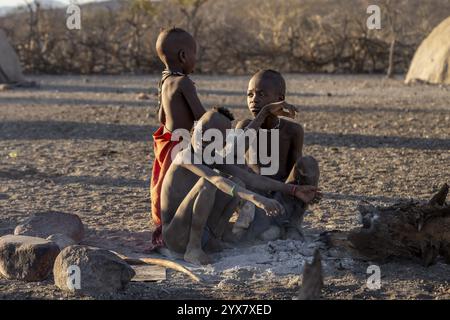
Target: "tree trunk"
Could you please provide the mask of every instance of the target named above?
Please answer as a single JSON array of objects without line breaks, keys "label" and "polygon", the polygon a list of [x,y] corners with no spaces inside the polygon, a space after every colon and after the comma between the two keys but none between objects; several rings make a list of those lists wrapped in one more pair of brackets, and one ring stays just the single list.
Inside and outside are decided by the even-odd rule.
[{"label": "tree trunk", "polygon": [[395,49],[396,39],[395,36],[391,43],[389,53],[389,63],[387,73],[387,78],[393,78],[395,69]]}]

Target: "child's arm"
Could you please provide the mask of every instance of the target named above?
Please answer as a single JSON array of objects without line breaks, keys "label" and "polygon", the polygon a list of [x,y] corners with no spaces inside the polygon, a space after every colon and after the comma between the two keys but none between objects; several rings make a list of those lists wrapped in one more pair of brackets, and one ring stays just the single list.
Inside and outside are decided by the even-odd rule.
[{"label": "child's arm", "polygon": [[[267,105],[263,107],[256,117],[256,118],[249,122],[245,121],[238,122],[235,129],[243,129],[244,132],[251,129],[254,130],[258,130],[264,122],[269,115],[284,116],[294,118],[297,111],[296,107],[292,105],[288,104],[284,101],[273,103]],[[250,145],[246,140],[242,140],[242,137],[236,136],[233,142],[235,144],[240,143],[244,143],[246,153]]]},{"label": "child's arm", "polygon": [[314,186],[286,184],[282,182],[263,176],[255,174],[243,169],[238,166],[234,165],[221,165],[217,167],[222,171],[233,176],[239,177],[246,185],[252,188],[264,191],[279,191],[285,194],[294,196],[297,198],[302,200],[306,203],[311,202],[316,196],[320,196],[320,189]]},{"label": "child's arm", "polygon": [[159,108],[158,115],[158,119],[160,123],[165,124],[166,122],[165,116],[164,109],[161,105]]},{"label": "child's arm", "polygon": [[242,199],[244,199],[253,203],[258,207],[266,211],[267,215],[273,216],[284,213],[284,207],[276,200],[267,198],[244,188],[232,181],[220,175],[209,167],[203,165],[187,164],[182,164],[180,165],[189,170],[198,176],[206,179],[207,180],[221,191],[232,196],[237,196]]},{"label": "child's arm", "polygon": [[253,129],[258,130],[269,115],[281,116],[285,116],[290,118],[294,118],[297,110],[294,106],[289,104],[284,101],[273,103],[267,105],[263,107],[256,117],[248,124],[244,130]]},{"label": "child's arm", "polygon": [[183,78],[180,82],[180,87],[181,91],[189,106],[193,114],[195,120],[198,120],[206,111],[199,99],[197,93],[194,83],[187,77],[183,77]]},{"label": "child's arm", "polygon": [[290,167],[292,167],[302,155],[302,151],[304,138],[304,132],[303,127],[300,125],[295,127],[295,132],[292,136],[291,141],[290,150],[288,154],[288,163]]}]

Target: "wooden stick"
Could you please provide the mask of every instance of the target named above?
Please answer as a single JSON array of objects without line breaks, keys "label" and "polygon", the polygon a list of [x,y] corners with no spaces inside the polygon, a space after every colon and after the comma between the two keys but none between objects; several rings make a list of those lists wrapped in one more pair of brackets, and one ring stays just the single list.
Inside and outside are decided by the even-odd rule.
[{"label": "wooden stick", "polygon": [[193,273],[189,270],[180,264],[170,260],[157,258],[133,258],[125,256],[116,252],[112,251],[126,262],[131,265],[138,265],[145,264],[156,265],[175,270],[183,273],[189,276],[192,280],[196,282],[200,282],[200,278]]}]

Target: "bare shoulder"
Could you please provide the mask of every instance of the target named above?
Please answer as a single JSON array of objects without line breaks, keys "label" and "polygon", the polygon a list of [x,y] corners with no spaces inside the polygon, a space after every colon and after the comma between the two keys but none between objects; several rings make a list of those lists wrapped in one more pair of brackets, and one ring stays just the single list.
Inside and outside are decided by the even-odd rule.
[{"label": "bare shoulder", "polygon": [[165,85],[176,89],[177,88],[184,90],[195,90],[195,88],[194,84],[190,78],[186,76],[171,76],[165,81]]},{"label": "bare shoulder", "polygon": [[282,121],[284,129],[289,135],[298,137],[304,135],[304,130],[302,125],[298,123],[291,119],[287,118],[282,118],[281,122]]},{"label": "bare shoulder", "polygon": [[235,128],[238,129],[242,129],[246,127],[251,121],[250,119],[243,119],[245,120],[241,120],[237,122]]},{"label": "bare shoulder", "polygon": [[197,90],[195,88],[194,82],[187,76],[181,76],[175,78],[179,87],[183,90],[193,91]]}]

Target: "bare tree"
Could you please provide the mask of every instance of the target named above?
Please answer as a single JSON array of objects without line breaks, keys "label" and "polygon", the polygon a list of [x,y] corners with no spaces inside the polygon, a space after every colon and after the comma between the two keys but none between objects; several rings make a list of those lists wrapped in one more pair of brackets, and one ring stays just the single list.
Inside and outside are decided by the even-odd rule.
[{"label": "bare tree", "polygon": [[202,20],[198,18],[199,12],[202,6],[206,4],[209,0],[176,0],[179,6],[181,13],[184,15],[188,31],[189,30],[193,35],[195,39],[198,35],[199,30],[202,25]]},{"label": "bare tree", "polygon": [[87,73],[158,72],[162,67],[155,51],[155,41],[161,27],[179,26],[190,31],[199,42],[198,72],[245,74],[261,68],[272,67],[284,72],[386,72],[390,77],[396,72],[406,71],[416,48],[433,27],[450,13],[450,2],[446,0],[381,0],[383,30],[369,31],[366,26],[366,10],[369,0],[348,1],[344,0],[287,0],[280,2],[273,0],[172,0],[156,2],[137,0],[88,4],[88,9],[83,10],[83,30],[71,31],[63,27],[66,16],[65,9],[42,9],[37,0],[31,3],[27,2],[23,8],[15,13],[0,18],[0,26],[5,29],[23,64],[24,72],[71,73]]},{"label": "bare tree", "polygon": [[402,25],[400,21],[400,16],[402,13],[399,7],[402,1],[383,0],[381,3],[383,8],[385,12],[386,21],[388,29],[388,38],[390,38],[389,53],[389,57],[387,71],[386,75],[388,79],[394,77],[395,67],[395,54],[396,44],[400,35],[402,31]]}]

